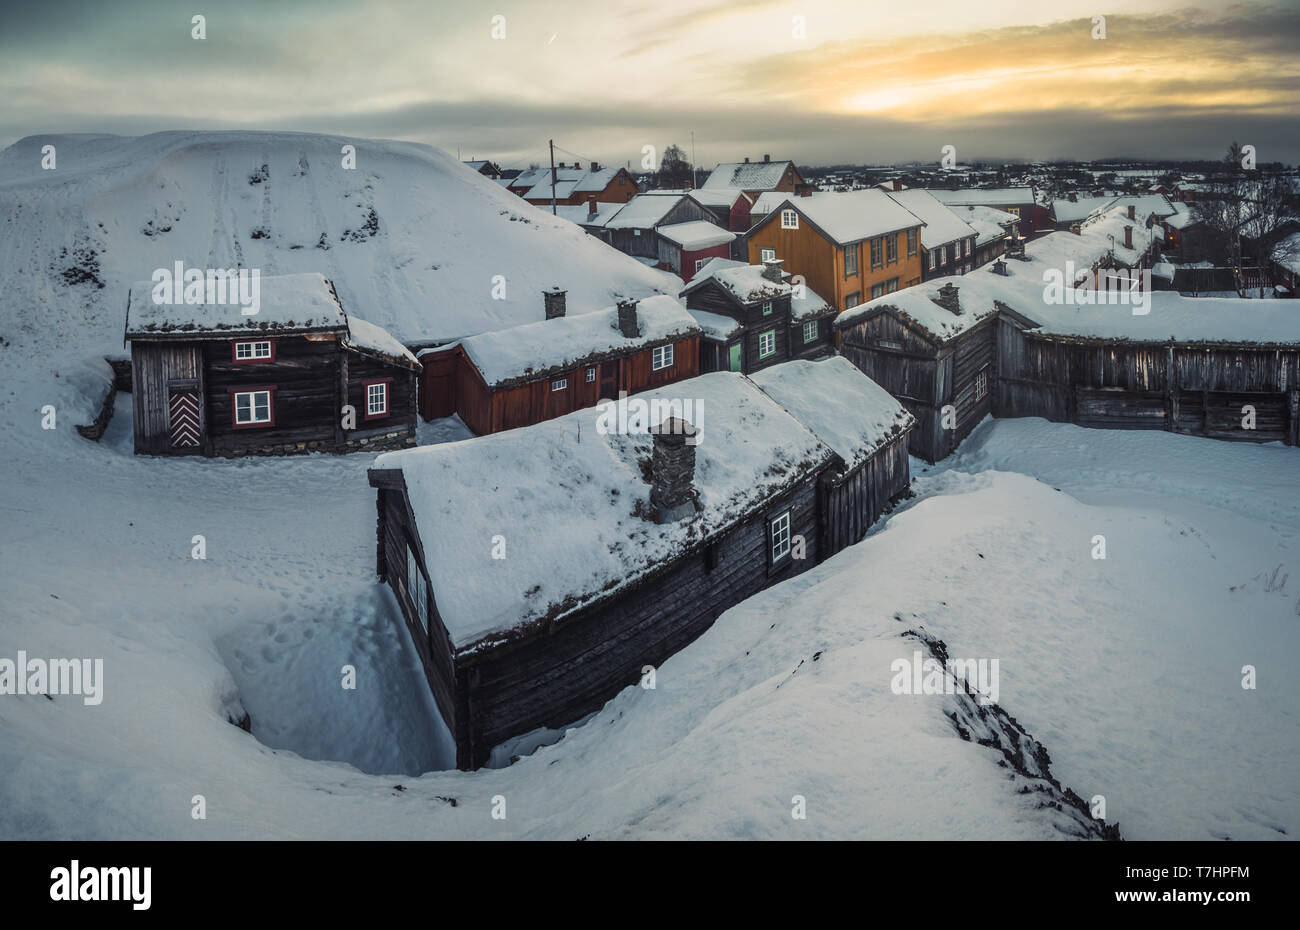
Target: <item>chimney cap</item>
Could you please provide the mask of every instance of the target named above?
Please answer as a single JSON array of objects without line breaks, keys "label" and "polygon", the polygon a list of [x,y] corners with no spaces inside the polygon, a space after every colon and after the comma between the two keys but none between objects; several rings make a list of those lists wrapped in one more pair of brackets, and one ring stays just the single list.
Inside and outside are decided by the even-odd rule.
[{"label": "chimney cap", "polygon": [[698,433],[698,429],[691,423],[683,418],[670,416],[648,430],[658,439],[677,436],[687,439],[695,437]]},{"label": "chimney cap", "polygon": [[769,163],[770,161],[770,156],[769,154],[765,154],[764,153],[763,158],[764,163]]}]

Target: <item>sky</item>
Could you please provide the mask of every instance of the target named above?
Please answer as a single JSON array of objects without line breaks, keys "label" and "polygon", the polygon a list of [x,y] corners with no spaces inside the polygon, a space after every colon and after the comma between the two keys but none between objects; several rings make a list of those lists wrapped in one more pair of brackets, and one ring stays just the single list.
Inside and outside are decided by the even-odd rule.
[{"label": "sky", "polygon": [[[1090,0],[911,0],[907,2],[772,0],[489,2],[294,0],[36,0],[0,0],[0,147],[32,135],[74,132],[136,134],[175,129],[264,129],[310,131],[419,141],[512,168],[547,162],[547,140],[555,139],[557,160],[640,166],[649,145],[657,157],[674,142],[701,166],[765,155],[809,165],[938,161],[943,146],[954,145],[958,160],[1220,158],[1232,141],[1255,145],[1259,161],[1300,162],[1300,0],[1195,5],[1197,0],[1130,0],[1108,11]],[[205,16],[206,39],[192,38],[194,14]]]}]

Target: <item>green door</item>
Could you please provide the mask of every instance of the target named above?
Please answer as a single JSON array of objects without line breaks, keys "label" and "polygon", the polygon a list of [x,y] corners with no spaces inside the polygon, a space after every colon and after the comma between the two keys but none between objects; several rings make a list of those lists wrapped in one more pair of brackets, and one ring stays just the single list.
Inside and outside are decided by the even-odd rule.
[{"label": "green door", "polygon": [[734,343],[729,346],[729,371],[738,372],[742,371],[742,343]]}]

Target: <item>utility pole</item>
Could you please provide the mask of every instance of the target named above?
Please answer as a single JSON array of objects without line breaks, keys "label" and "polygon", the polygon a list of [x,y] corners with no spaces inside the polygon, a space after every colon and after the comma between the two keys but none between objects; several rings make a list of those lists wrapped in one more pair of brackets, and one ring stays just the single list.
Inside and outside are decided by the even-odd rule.
[{"label": "utility pole", "polygon": [[698,186],[698,164],[696,160],[696,152],[695,147],[694,132],[691,130],[692,160],[692,167],[691,188],[694,189]]},{"label": "utility pole", "polygon": [[551,184],[551,204],[553,215],[557,214],[555,193],[556,181],[556,172],[554,158],[554,145],[553,140],[549,140],[550,160]]}]

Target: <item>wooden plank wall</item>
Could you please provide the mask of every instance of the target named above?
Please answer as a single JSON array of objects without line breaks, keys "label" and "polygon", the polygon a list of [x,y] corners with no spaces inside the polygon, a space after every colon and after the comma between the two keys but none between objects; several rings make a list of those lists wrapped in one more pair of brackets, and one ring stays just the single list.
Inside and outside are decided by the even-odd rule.
[{"label": "wooden plank wall", "polygon": [[[193,343],[136,341],[132,341],[132,387],[135,446],[135,453],[164,455],[200,453],[204,446],[183,450],[172,449],[169,432],[169,381],[181,379],[198,379],[202,393],[210,393],[211,387],[204,384],[202,358],[199,348]],[[205,432],[210,431],[210,416],[202,409],[200,415]]]}]

